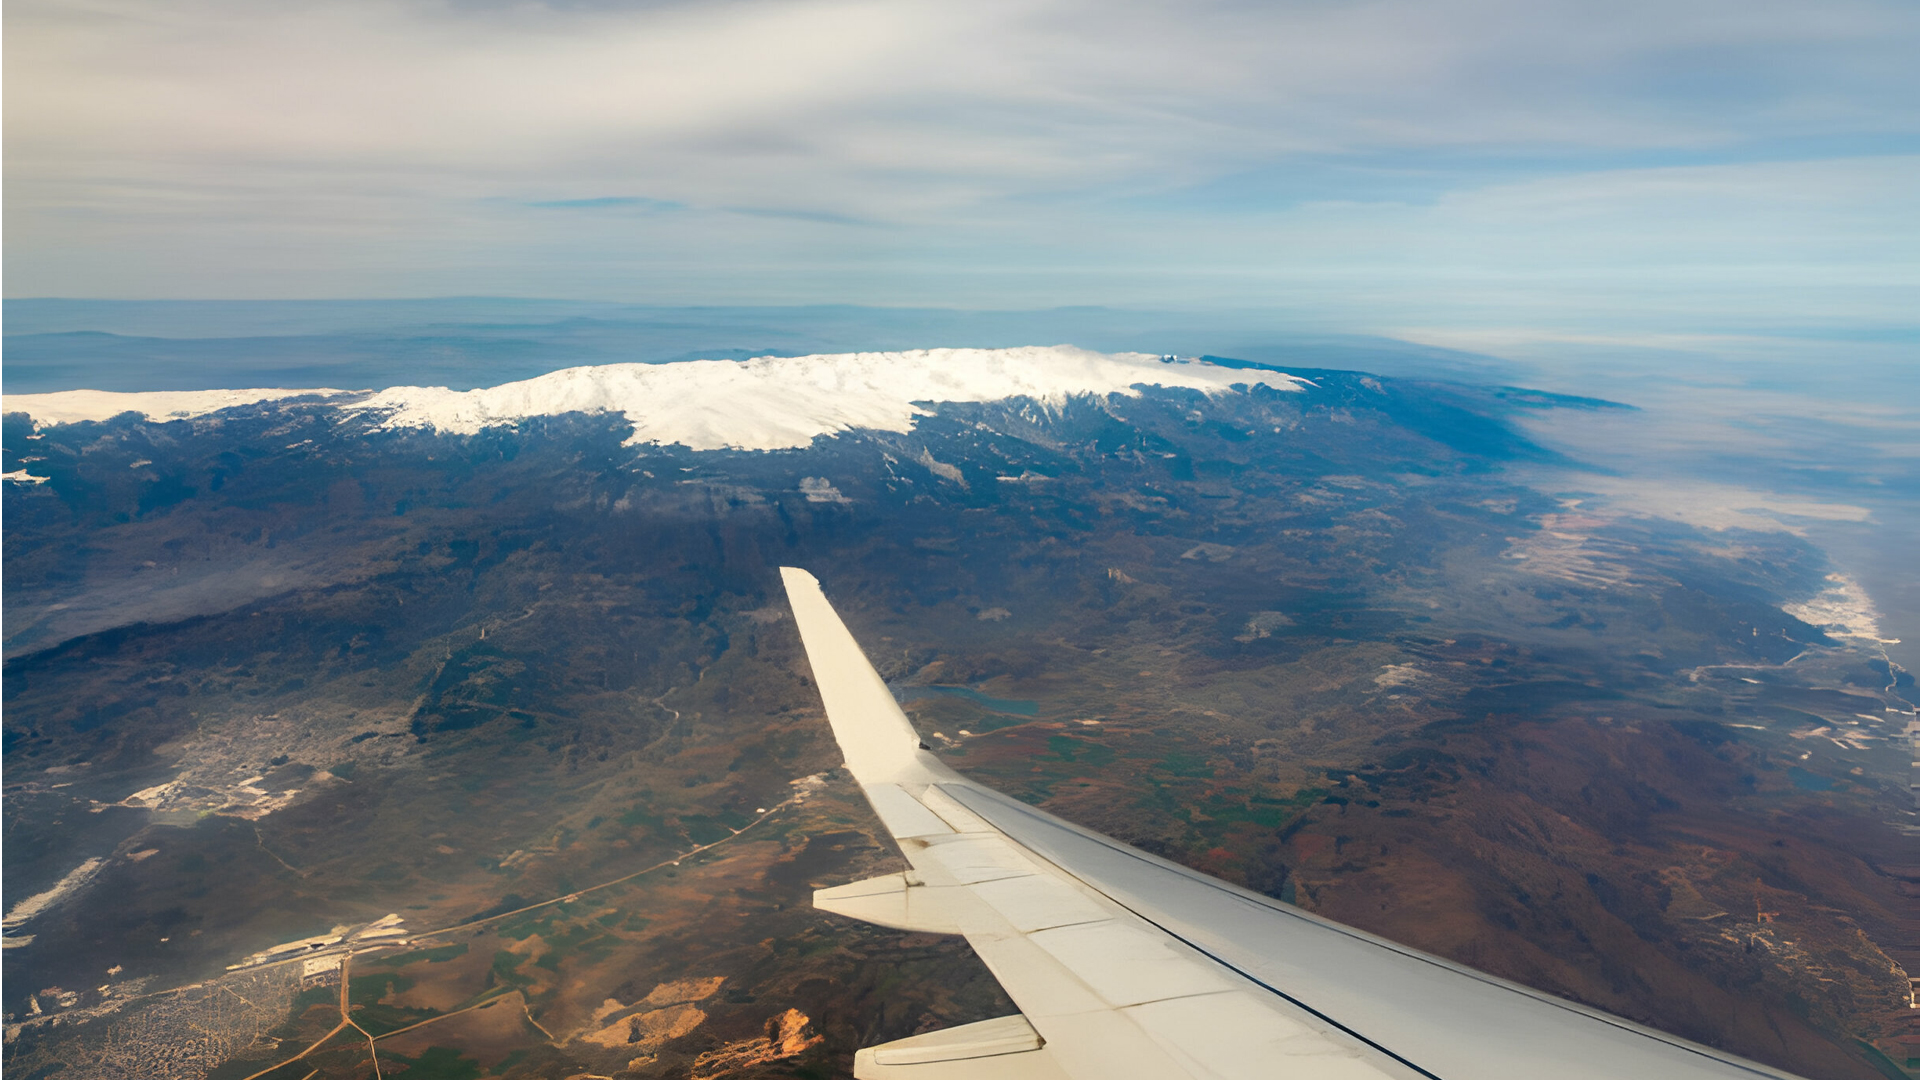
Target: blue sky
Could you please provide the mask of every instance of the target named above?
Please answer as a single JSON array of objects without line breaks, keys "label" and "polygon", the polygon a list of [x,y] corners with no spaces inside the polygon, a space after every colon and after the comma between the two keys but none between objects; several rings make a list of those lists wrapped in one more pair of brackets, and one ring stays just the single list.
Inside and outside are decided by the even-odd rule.
[{"label": "blue sky", "polygon": [[1470,0],[1141,4],[1125,0],[926,3],[796,0],[715,3],[257,2],[250,0],[14,0],[5,9],[5,291],[8,296],[248,298],[516,295],[665,303],[858,303],[1010,308],[1087,304],[1272,310],[1338,329],[1479,328],[1603,332],[1767,332],[1783,328],[1911,325],[1920,283],[1920,9],[1908,0],[1585,2]]}]

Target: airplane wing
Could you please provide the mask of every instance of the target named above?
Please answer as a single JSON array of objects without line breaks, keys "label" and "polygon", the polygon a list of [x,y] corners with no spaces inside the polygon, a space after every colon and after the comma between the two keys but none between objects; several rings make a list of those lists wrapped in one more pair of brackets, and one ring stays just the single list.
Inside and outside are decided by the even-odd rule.
[{"label": "airplane wing", "polygon": [[1020,1009],[1020,1014],[916,1036],[858,1051],[854,1075],[859,1080],[1167,1080],[1178,1078],[1338,1080],[1600,1080],[1751,1080],[1789,1076],[1419,952],[1168,862],[1004,796],[959,776],[930,753],[810,573],[783,567],[782,575],[826,711],[848,767],[912,869],[814,893],[817,908],[895,928],[963,935]]}]

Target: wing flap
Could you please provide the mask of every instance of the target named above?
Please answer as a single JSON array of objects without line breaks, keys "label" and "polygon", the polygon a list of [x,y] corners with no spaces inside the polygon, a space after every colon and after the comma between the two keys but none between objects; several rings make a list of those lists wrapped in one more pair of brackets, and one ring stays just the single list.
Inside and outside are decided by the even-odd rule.
[{"label": "wing flap", "polygon": [[1044,1042],[1023,1016],[1014,1015],[941,1030],[874,1047],[873,1059],[878,1065],[893,1065],[975,1059],[1038,1050]]},{"label": "wing flap", "polygon": [[955,830],[942,818],[895,784],[868,784],[863,789],[870,804],[896,840],[910,838],[953,834]]},{"label": "wing flap", "polygon": [[1082,977],[1111,1007],[1120,1008],[1157,1000],[1220,993],[1234,989],[1234,982],[1176,950],[1166,937],[1109,917],[1103,921],[1036,931],[1029,936],[1034,942],[1067,969]]},{"label": "wing flap", "polygon": [[984,882],[971,887],[971,891],[1018,931],[1024,933],[1090,923],[1111,919],[1111,913],[1053,876],[1036,874]]},{"label": "wing flap", "polygon": [[860,1050],[855,1057],[855,1080],[1071,1080],[1043,1047],[1043,1041],[1024,1017],[1014,1015],[936,1031]]},{"label": "wing flap", "polygon": [[963,931],[956,914],[955,890],[948,888],[927,888],[906,874],[895,873],[827,889],[816,890],[813,896],[814,907],[862,921],[893,928],[918,932],[955,934]]},{"label": "wing flap", "polygon": [[1304,1076],[1322,1080],[1378,1080],[1379,1071],[1359,1046],[1329,1039],[1304,1024],[1277,1024],[1265,1004],[1246,992],[1231,992],[1148,1002],[1124,1010],[1160,1047],[1198,1076]]}]

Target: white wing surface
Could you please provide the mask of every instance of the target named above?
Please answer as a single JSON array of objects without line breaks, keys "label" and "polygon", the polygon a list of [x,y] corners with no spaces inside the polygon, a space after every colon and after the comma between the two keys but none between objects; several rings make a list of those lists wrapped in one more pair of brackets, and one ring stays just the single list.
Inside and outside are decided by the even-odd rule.
[{"label": "white wing surface", "polygon": [[1020,1014],[860,1050],[854,1068],[858,1080],[1267,1080],[1407,1080],[1418,1077],[1445,1080],[1750,1080],[1787,1075],[1411,950],[1167,862],[970,782],[930,754],[810,573],[783,567],[782,575],[826,711],[848,767],[913,869],[815,893],[818,908],[889,927],[963,935],[1020,1009]]}]

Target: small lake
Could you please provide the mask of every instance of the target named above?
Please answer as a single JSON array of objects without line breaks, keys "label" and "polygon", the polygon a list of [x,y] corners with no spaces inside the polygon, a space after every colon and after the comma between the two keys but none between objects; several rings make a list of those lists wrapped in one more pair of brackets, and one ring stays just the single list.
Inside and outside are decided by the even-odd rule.
[{"label": "small lake", "polygon": [[1790,767],[1788,771],[1789,779],[1793,786],[1802,790],[1813,791],[1828,791],[1835,787],[1836,781],[1805,770],[1798,767]]},{"label": "small lake", "polygon": [[899,686],[892,688],[897,700],[905,702],[943,696],[960,697],[991,711],[1022,716],[1033,716],[1038,714],[1038,701],[994,698],[968,687],[956,686],[928,685],[924,686]]}]

